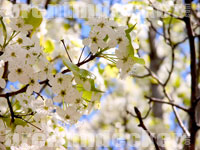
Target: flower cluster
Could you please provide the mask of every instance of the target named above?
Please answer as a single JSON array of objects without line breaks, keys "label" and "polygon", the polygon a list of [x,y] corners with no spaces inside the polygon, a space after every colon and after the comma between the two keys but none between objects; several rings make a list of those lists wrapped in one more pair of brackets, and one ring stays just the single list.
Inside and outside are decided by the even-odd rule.
[{"label": "flower cluster", "polygon": [[[0,124],[2,124],[0,130],[3,132],[0,136],[0,142],[5,143],[5,145],[9,145],[18,146],[20,143],[14,143],[15,139],[6,142],[5,131],[2,127],[8,128],[12,128],[13,134],[8,134],[14,137],[13,133],[19,133],[32,134],[37,132],[41,132],[50,137],[45,139],[46,145],[54,143],[59,147],[65,143],[64,137],[59,137],[61,135],[52,136],[52,132],[55,132],[56,128],[63,126],[58,124],[60,121],[64,123],[72,125],[78,122],[78,121],[82,115],[88,113],[94,105],[95,101],[99,101],[100,97],[98,93],[98,98],[94,98],[94,95],[96,95],[97,91],[92,91],[91,80],[81,76],[81,74],[65,74],[55,69],[56,64],[48,59],[48,56],[42,46],[38,37],[35,25],[28,22],[21,16],[17,18],[5,18],[0,16],[1,26],[0,31],[1,35],[0,42],[0,99]],[[58,136],[60,139],[60,144],[57,140]],[[15,89],[9,85],[15,85]]]},{"label": "flower cluster", "polygon": [[[115,54],[117,58],[117,62],[116,65],[121,71],[121,78],[123,78],[130,73],[131,70],[136,62],[134,59],[134,49],[138,49],[138,44],[129,38],[130,34],[130,30],[123,26],[118,26],[113,20],[109,20],[104,18],[100,18],[98,19],[90,19],[87,23],[92,27],[89,37],[83,40],[83,44],[90,47],[90,49],[93,54],[113,48],[117,47]],[[131,37],[135,39],[135,36]]]},{"label": "flower cluster", "polygon": [[[38,20],[27,11],[29,18],[25,19],[21,16],[14,18],[5,18],[0,15],[0,20],[1,26],[0,31],[1,35],[0,40],[0,100],[1,109],[0,112],[0,126],[3,121],[5,128],[12,128],[13,133],[8,135],[14,136],[11,141],[7,141],[5,136],[1,137],[4,133],[0,135],[0,142],[5,143],[5,145],[13,145],[13,150],[20,144],[15,142],[14,133],[22,133],[26,135],[41,132],[48,137],[44,139],[43,147],[47,146],[55,143],[57,148],[66,143],[64,137],[62,125],[64,126],[68,124],[72,125],[78,122],[83,115],[89,113],[94,107],[98,107],[101,96],[101,91],[96,88],[95,77],[91,72],[86,69],[81,69],[78,67],[98,57],[103,57],[114,62],[121,71],[121,78],[125,77],[130,71],[134,64],[136,63],[134,55],[135,44],[131,39],[130,33],[134,28],[127,28],[117,25],[115,21],[102,18],[100,19],[91,19],[88,22],[92,29],[88,38],[83,40],[83,44],[90,47],[90,53],[82,62],[81,59],[84,49],[83,49],[77,64],[74,64],[68,52],[68,47],[65,45],[64,40],[61,40],[64,45],[65,50],[69,59],[62,57],[63,60],[62,68],[56,69],[58,66],[57,62],[49,59],[48,48],[52,51],[54,48],[50,40],[42,48],[42,39],[38,35],[38,23],[41,19]],[[111,52],[108,50],[116,48],[115,54],[108,54],[103,52]],[[9,85],[16,85],[15,89]],[[38,9],[30,9],[30,13],[32,11]],[[5,131],[1,129],[0,127],[0,133]],[[26,136],[25,139],[30,140]],[[20,143],[23,147],[24,143]],[[63,66],[65,65],[67,69]]]}]

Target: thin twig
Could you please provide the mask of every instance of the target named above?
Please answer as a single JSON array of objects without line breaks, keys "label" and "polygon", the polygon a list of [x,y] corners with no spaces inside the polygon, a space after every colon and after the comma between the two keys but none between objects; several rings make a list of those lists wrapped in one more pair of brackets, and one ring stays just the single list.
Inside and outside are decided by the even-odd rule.
[{"label": "thin twig", "polygon": [[81,52],[78,62],[79,63],[81,59],[83,53],[85,49],[85,46],[84,46]]},{"label": "thin twig", "polygon": [[150,76],[150,74],[148,73],[144,75],[137,75],[131,74],[130,76],[137,78],[145,78]]},{"label": "thin twig", "polygon": [[88,59],[91,54],[92,56],[92,54],[90,51],[89,53],[85,58],[83,61],[87,60],[87,57]]},{"label": "thin twig", "polygon": [[[143,120],[147,118],[149,115],[151,111],[152,107],[151,105],[150,105],[148,110],[145,116],[141,118],[143,119]],[[133,117],[136,118],[138,117],[131,112],[127,110],[125,111]]]},{"label": "thin twig", "polygon": [[39,95],[40,99],[41,97],[44,102],[44,99],[42,95],[38,92],[34,92],[36,91],[33,92],[37,94],[37,95],[36,99]]},{"label": "thin twig", "polygon": [[145,98],[149,99],[151,104],[151,102],[153,102],[166,104],[177,107],[178,108],[188,113],[189,111],[189,109],[183,107],[177,104],[175,104],[171,102],[167,102],[157,98],[145,96]]},{"label": "thin twig", "polygon": [[[26,85],[22,88],[18,90],[13,92],[9,92],[4,94],[0,94],[0,97],[5,97],[6,99],[7,94],[10,98],[10,96],[14,96],[19,94],[22,93],[26,92],[27,87],[28,89],[29,84]],[[51,85],[49,85],[48,80],[45,80],[38,83],[42,84],[46,84],[50,86],[51,88]]]},{"label": "thin twig", "polygon": [[61,42],[62,42],[64,47],[69,59],[71,62],[72,63],[73,63],[71,58],[68,52],[67,48],[65,44],[64,39],[62,39]]},{"label": "thin twig", "polygon": [[[88,59],[84,59],[84,60],[77,64],[75,64],[79,67],[84,64],[85,64],[90,61],[94,59],[100,55],[98,53],[94,55],[91,54],[89,58]],[[60,73],[64,73],[63,74],[71,71],[68,69],[65,70],[64,70]]]},{"label": "thin twig", "polygon": [[21,117],[22,116],[15,116],[15,118],[18,118],[29,124],[34,127],[38,129],[39,130],[43,130],[41,129],[35,125]]}]

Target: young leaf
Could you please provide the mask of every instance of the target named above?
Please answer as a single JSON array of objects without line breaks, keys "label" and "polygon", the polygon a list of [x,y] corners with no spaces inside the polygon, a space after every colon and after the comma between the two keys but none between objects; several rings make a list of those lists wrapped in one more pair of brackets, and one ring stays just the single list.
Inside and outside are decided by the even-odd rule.
[{"label": "young leaf", "polygon": [[132,57],[132,58],[135,62],[136,63],[143,65],[145,65],[145,63],[144,59],[136,57]]},{"label": "young leaf", "polygon": [[25,24],[29,24],[33,26],[33,30],[37,29],[40,25],[41,24],[43,19],[42,16],[41,12],[36,8],[32,8],[28,11],[30,12],[27,12],[27,17],[24,17],[24,20]]},{"label": "young leaf", "polygon": [[3,17],[0,16],[0,21],[2,25],[4,38],[4,42],[3,46],[5,46],[7,38],[7,32],[6,27],[3,21]]},{"label": "young leaf", "polygon": [[135,28],[136,24],[131,27],[125,30],[126,36],[129,41],[129,46],[128,44],[127,48],[129,52],[129,55],[134,56],[134,48],[133,48],[131,39],[130,32]]},{"label": "young leaf", "polygon": [[81,69],[76,65],[72,63],[68,60],[67,59],[63,59],[63,62],[66,67],[74,73],[72,74],[79,75],[81,78],[94,79],[95,77],[92,73],[87,70],[83,69]]},{"label": "young leaf", "polygon": [[44,49],[45,47],[44,51],[45,53],[49,53],[53,52],[53,51],[55,48],[54,44],[51,40],[47,40],[44,45]]}]

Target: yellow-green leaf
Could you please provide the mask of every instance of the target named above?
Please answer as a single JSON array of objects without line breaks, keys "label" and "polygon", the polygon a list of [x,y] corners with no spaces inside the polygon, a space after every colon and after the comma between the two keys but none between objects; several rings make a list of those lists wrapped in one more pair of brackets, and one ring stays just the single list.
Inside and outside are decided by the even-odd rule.
[{"label": "yellow-green leaf", "polygon": [[53,52],[53,51],[55,48],[53,41],[49,40],[47,40],[44,45],[44,51],[45,53],[49,53]]},{"label": "yellow-green leaf", "polygon": [[33,30],[37,29],[40,25],[41,24],[43,19],[42,17],[42,13],[36,8],[31,8],[28,12],[24,11],[23,13],[20,13],[26,15],[24,16],[23,17],[26,25],[27,24],[31,25],[33,26]]}]

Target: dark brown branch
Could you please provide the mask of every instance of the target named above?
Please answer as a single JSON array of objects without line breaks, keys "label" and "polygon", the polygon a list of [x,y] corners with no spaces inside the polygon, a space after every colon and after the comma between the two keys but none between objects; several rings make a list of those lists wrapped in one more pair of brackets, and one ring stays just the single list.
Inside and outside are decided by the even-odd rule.
[{"label": "dark brown branch", "polygon": [[48,6],[51,1],[52,0],[46,0],[45,7],[44,5],[45,9],[48,9]]},{"label": "dark brown branch", "polygon": [[[18,94],[26,92],[27,88],[28,88],[29,84],[28,84],[22,88],[18,90],[13,92],[9,92],[4,94],[0,94],[0,97],[6,97],[8,94],[9,98],[11,96],[19,95]],[[48,80],[43,80],[45,81],[41,81],[40,84],[46,84],[50,86],[52,85],[49,85]]]},{"label": "dark brown branch", "polygon": [[143,122],[143,118],[142,120],[141,114],[138,108],[136,107],[134,107],[135,112],[139,121],[139,125],[138,126],[142,128],[143,128],[143,129],[148,135],[152,141],[154,145],[156,150],[160,150],[160,148],[159,147],[156,139],[146,127],[144,123]]},{"label": "dark brown branch", "polygon": [[[147,118],[149,115],[152,109],[152,108],[151,104],[148,105],[150,105],[148,110],[144,117],[142,117],[143,120]],[[129,113],[132,117],[136,118],[138,117],[131,112],[127,110],[126,111],[128,115]]]},{"label": "dark brown branch", "polygon": [[41,94],[45,88],[46,88],[47,84],[44,84],[40,90],[39,93],[37,93],[36,99],[39,95],[41,98]]},{"label": "dark brown branch", "polygon": [[[85,64],[90,61],[96,58],[96,56],[97,58],[99,54],[98,53],[94,55],[92,53],[91,55],[88,59],[84,59],[82,62],[75,64],[79,67],[84,64]],[[71,71],[68,69],[62,71],[63,74]]]},{"label": "dark brown branch", "polygon": [[73,63],[68,51],[68,50],[65,44],[64,39],[61,40],[61,41],[64,47],[69,59],[71,62],[72,63]]},{"label": "dark brown branch", "polygon": [[[3,78],[6,80],[6,84],[7,84],[7,80],[8,72],[8,62],[5,62],[4,67],[4,71],[2,77]],[[0,93],[2,93],[4,89],[0,88]]]},{"label": "dark brown branch", "polygon": [[11,117],[11,124],[14,123],[15,119],[14,111],[13,110],[12,105],[9,99],[9,95],[7,93],[6,95],[7,103],[10,111]]},{"label": "dark brown branch", "polygon": [[92,53],[90,51],[89,53],[85,58],[83,61],[87,60],[88,59],[91,54],[92,56]]},{"label": "dark brown branch", "polygon": [[197,81],[199,84],[200,78],[200,37],[198,37],[198,63],[197,76]]},{"label": "dark brown branch", "polygon": [[85,49],[85,46],[84,46],[81,52],[80,56],[78,60],[78,64],[80,62],[82,55]]},{"label": "dark brown branch", "polygon": [[5,62],[4,67],[4,72],[2,78],[5,78],[3,79],[7,78],[8,70],[8,62]]},{"label": "dark brown branch", "polygon": [[150,100],[150,103],[153,102],[166,104],[177,107],[178,108],[188,113],[189,111],[189,109],[183,107],[177,104],[175,104],[171,102],[167,102],[160,99],[146,96],[144,97]]},{"label": "dark brown branch", "polygon": [[31,0],[27,0],[27,2],[25,3],[30,4],[31,2]]},{"label": "dark brown branch", "polygon": [[196,99],[197,82],[197,78],[196,65],[196,56],[195,45],[194,38],[191,26],[191,22],[189,16],[185,16],[187,17],[184,17],[184,19],[186,26],[188,36],[189,40],[190,50],[190,57],[191,63],[190,67],[191,71],[191,85],[192,83],[191,87],[192,91],[191,89],[191,100],[193,103]]},{"label": "dark brown branch", "polygon": [[[198,60],[197,73],[197,83],[199,83],[200,79],[200,36],[198,36]],[[199,27],[200,23],[200,18],[198,17],[196,12],[192,9],[191,10],[191,11],[193,15],[198,22],[197,29]],[[200,89],[197,90],[200,91]]]},{"label": "dark brown branch", "polygon": [[150,74],[148,73],[144,75],[137,75],[131,74],[132,77],[139,78],[145,78],[150,76]]},{"label": "dark brown branch", "polygon": [[7,93],[5,94],[0,94],[0,97],[3,97],[10,96],[8,97],[12,96],[25,92],[26,92],[26,90],[29,85],[27,83],[27,85],[20,89],[16,91]]},{"label": "dark brown branch", "polygon": [[30,122],[26,120],[20,116],[15,115],[15,118],[18,118],[29,124],[34,127],[38,129],[39,130],[43,130],[41,129],[35,125]]},{"label": "dark brown branch", "polygon": [[32,116],[36,114],[36,112],[30,112],[32,113],[24,114],[17,114],[14,116],[21,116],[19,117],[26,116]]},{"label": "dark brown branch", "polygon": [[186,14],[183,20],[184,20],[186,26],[187,34],[189,39],[190,53],[190,59],[191,83],[191,90],[190,107],[190,111],[189,126],[189,130],[191,135],[190,138],[190,145],[185,145],[185,149],[190,150],[195,150],[197,133],[198,131],[198,127],[195,120],[195,106],[197,98],[197,73],[196,62],[196,58],[195,43],[192,29],[191,24],[190,14],[191,6],[192,1],[190,0],[185,0],[185,5],[186,9],[185,10],[185,14]]},{"label": "dark brown branch", "polygon": [[[37,94],[36,99],[38,97],[42,98],[43,102],[44,101],[44,97],[38,92],[34,92],[36,91],[33,92]],[[46,85],[46,84],[45,83],[45,85]],[[43,89],[43,88],[42,87],[42,89]]]}]

